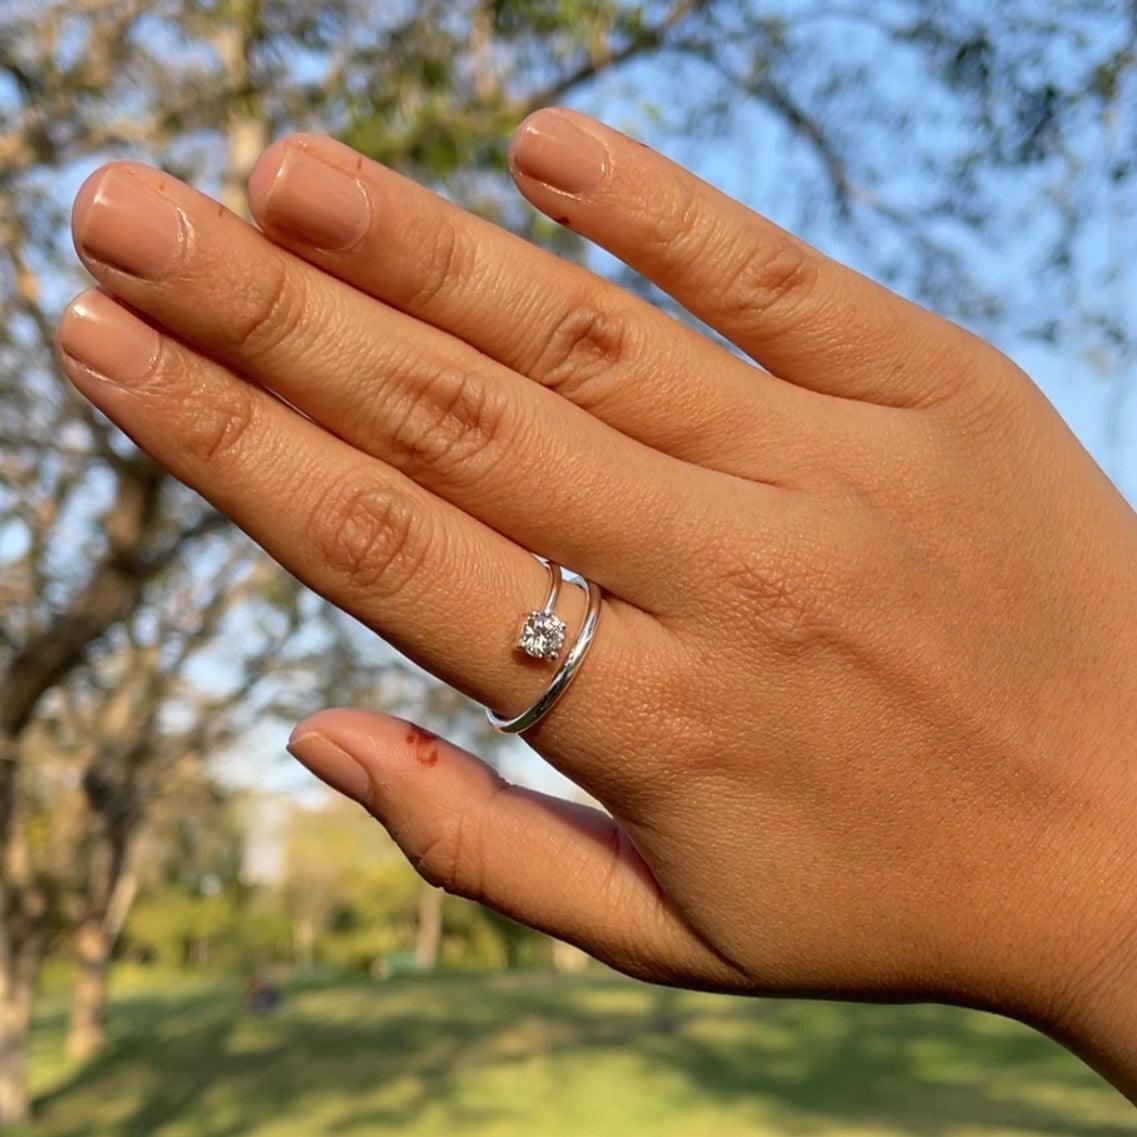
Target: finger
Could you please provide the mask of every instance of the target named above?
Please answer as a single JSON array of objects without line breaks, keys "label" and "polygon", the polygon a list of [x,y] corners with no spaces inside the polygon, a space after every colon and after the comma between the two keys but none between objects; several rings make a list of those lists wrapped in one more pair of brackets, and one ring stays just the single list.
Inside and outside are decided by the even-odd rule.
[{"label": "finger", "polygon": [[383,825],[427,882],[497,910],[518,921],[576,945],[625,972],[647,979],[724,987],[737,986],[741,978],[684,923],[625,834],[610,817],[596,810],[508,784],[485,763],[416,725],[388,716],[348,710],[323,711],[301,722],[293,731],[288,750],[328,785],[365,806]]},{"label": "finger", "polygon": [[529,117],[515,132],[509,158],[518,188],[538,208],[582,233],[646,276],[773,373],[797,385],[848,398],[896,406],[931,404],[950,392],[979,356],[985,361],[993,350],[965,331],[832,260],[657,153],[584,115],[561,109],[545,109]]},{"label": "finger", "polygon": [[626,599],[659,610],[678,595],[667,568],[679,554],[675,538],[701,514],[712,491],[709,473],[632,441],[578,408],[482,356],[475,349],[365,295],[296,258],[192,188],[144,166],[112,166],[91,178],[77,199],[74,217],[77,247],[94,275],[108,288],[173,332],[268,388],[335,433],[522,544],[581,572]]},{"label": "finger", "polygon": [[325,136],[296,135],[273,144],[262,156],[249,183],[252,215],[273,240],[360,289],[460,339],[513,370],[553,390],[633,438],[678,457],[728,473],[752,474],[751,447],[769,455],[785,436],[798,433],[805,409],[794,392],[633,295],[451,204],[430,191]]},{"label": "finger", "polygon": [[[422,489],[399,472],[357,452],[263,391],[154,329],[101,293],[88,291],[69,308],[58,333],[62,364],[76,387],[162,465],[228,515],[292,573],[369,626],[434,674],[506,714],[530,704],[549,683],[550,667],[517,654],[514,647],[523,613],[540,605],[548,586],[545,570],[512,542]],[[606,706],[631,674],[643,685],[644,698],[652,698],[650,676],[674,659],[674,640],[651,617],[615,599],[605,598],[593,647],[569,690],[538,729],[545,754],[572,777],[603,797],[641,792],[652,772],[600,761],[607,744],[588,709]],[[577,589],[569,588],[558,609],[573,640],[584,608]]]}]

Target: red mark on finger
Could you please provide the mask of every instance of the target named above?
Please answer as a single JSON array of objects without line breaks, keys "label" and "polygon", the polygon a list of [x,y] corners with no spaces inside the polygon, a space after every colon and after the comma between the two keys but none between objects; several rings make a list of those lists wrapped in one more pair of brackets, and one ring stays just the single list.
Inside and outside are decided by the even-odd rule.
[{"label": "red mark on finger", "polygon": [[432,767],[438,763],[438,736],[428,730],[414,724],[410,724],[406,736],[406,742],[411,748],[417,762],[421,765],[427,767]]}]

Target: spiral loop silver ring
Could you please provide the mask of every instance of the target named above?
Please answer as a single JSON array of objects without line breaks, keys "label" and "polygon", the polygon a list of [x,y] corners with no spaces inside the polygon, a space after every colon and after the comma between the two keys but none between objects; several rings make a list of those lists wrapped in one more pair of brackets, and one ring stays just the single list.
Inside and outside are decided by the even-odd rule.
[{"label": "spiral loop silver ring", "polygon": [[[576,640],[541,696],[528,708],[516,716],[502,716],[487,707],[486,716],[491,725],[501,733],[518,734],[533,726],[549,713],[575,677],[590,647],[599,618],[602,596],[599,586],[582,578],[570,576],[569,581],[587,593],[588,601],[581,627]],[[565,624],[554,614],[563,576],[559,565],[535,555],[537,560],[549,568],[550,586],[543,609],[531,611],[526,617],[517,643],[518,648],[534,658],[556,661],[564,642]]]}]

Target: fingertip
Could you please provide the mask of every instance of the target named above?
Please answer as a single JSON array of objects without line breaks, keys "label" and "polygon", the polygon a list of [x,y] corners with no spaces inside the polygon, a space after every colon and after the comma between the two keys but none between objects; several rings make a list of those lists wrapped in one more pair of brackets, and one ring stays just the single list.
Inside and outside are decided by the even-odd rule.
[{"label": "fingertip", "polygon": [[556,130],[560,123],[574,128],[595,131],[605,129],[603,124],[594,117],[564,106],[550,105],[532,110],[517,124],[511,139],[510,150],[521,135],[537,133],[541,134],[548,130]]},{"label": "fingertip", "polygon": [[315,731],[307,731],[291,736],[288,745],[289,752],[313,774],[331,788],[365,806],[369,806],[373,800],[372,781],[365,759],[343,748],[325,734]]},{"label": "fingertip", "polygon": [[94,170],[83,182],[76,194],[72,204],[70,219],[73,244],[77,250],[81,249],[87,218],[98,197],[106,177],[118,163],[107,163]]},{"label": "fingertip", "polygon": [[313,733],[322,733],[321,727],[328,721],[332,726],[341,712],[335,709],[323,709],[301,719],[293,728],[286,745],[289,749],[302,736]]},{"label": "fingertip", "polygon": [[58,358],[70,380],[81,383],[91,373],[118,386],[128,386],[143,382],[151,373],[163,348],[160,332],[99,288],[89,288],[73,299],[63,312],[56,329],[55,346]]},{"label": "fingertip", "polygon": [[539,129],[542,116],[549,113],[548,108],[541,108],[528,114],[515,128],[510,138],[507,153],[507,163],[511,172],[515,176],[520,172],[518,162],[518,154],[523,145],[525,136]]},{"label": "fingertip", "polygon": [[54,347],[57,358],[66,363],[67,350],[66,343],[74,336],[76,325],[84,318],[86,305],[90,293],[98,291],[94,289],[84,289],[70,300],[61,313],[55,328]]},{"label": "fingertip", "polygon": [[260,155],[250,175],[247,188],[250,213],[259,224],[263,224],[267,201],[273,183],[282,168],[285,153],[295,136],[291,135],[272,142]]},{"label": "fingertip", "polygon": [[113,302],[96,288],[87,288],[74,297],[63,310],[55,329],[54,345],[57,358],[63,364],[68,376],[72,374],[69,364],[73,360],[81,360],[81,354],[76,346],[90,339],[89,329],[92,311],[99,315],[103,305]]},{"label": "fingertip", "polygon": [[329,136],[303,131],[288,134],[274,141],[261,153],[250,174],[247,185],[247,195],[250,213],[260,226],[265,224],[269,199],[285,168],[285,160],[289,154],[304,154],[315,158],[341,172],[357,176],[365,163],[364,157],[347,145]]},{"label": "fingertip", "polygon": [[584,115],[557,107],[532,112],[519,126],[511,139],[508,156],[511,173],[521,189],[534,184],[569,197],[580,197],[595,194],[607,180],[611,166],[611,153],[606,139],[598,128],[599,124]]},{"label": "fingertip", "polygon": [[135,175],[144,175],[149,171],[160,178],[161,171],[154,170],[142,163],[125,160],[118,160],[100,165],[83,181],[72,202],[71,215],[71,229],[76,248],[81,244],[80,235],[84,229],[85,222],[92,206],[96,201],[107,177],[116,170]]},{"label": "fingertip", "polygon": [[368,749],[388,746],[399,741],[411,725],[405,720],[385,713],[345,707],[323,709],[308,716],[297,723],[290,736],[289,743],[305,734],[314,733],[323,734],[338,741],[342,745],[358,749]]},{"label": "fingertip", "polygon": [[293,729],[288,745],[290,751],[306,737],[320,736],[374,770],[382,768],[384,781],[397,777],[402,770],[431,769],[437,766],[444,751],[449,751],[454,759],[465,753],[430,730],[413,722],[391,715],[348,708],[322,710],[304,719]]},{"label": "fingertip", "polygon": [[81,185],[73,201],[70,219],[73,242],[77,247],[79,243],[79,234],[82,230],[85,219],[96,196],[107,167],[103,166],[98,169],[88,176]]},{"label": "fingertip", "polygon": [[412,722],[386,714],[344,708],[322,710],[301,720],[292,731],[287,744],[288,751],[327,785],[368,807],[377,816],[388,814],[392,796],[406,806],[408,793],[418,782],[418,776],[439,766],[440,780],[434,783],[435,805],[439,798],[460,794],[473,772],[480,772],[482,764],[431,731]]}]

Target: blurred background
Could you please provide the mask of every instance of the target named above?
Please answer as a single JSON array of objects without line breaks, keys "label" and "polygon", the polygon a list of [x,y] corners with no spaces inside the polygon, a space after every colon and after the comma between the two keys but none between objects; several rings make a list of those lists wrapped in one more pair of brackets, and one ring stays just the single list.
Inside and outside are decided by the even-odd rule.
[{"label": "blurred background", "polygon": [[1133,392],[1137,178],[1137,4],[1130,0],[653,0],[4,0],[0,7],[0,1130],[16,1134],[298,1137],[302,1134],[772,1135],[1109,1136],[1137,1131],[1130,1106],[1075,1060],[1032,1032],[994,1017],[934,1007],[887,1008],[727,999],[658,990],[619,979],[572,950],[420,884],[373,822],[321,790],[282,750],[296,718],[329,703],[384,707],[480,750],[518,781],[573,793],[521,746],[486,737],[477,712],[296,584],[215,513],[148,462],[58,378],[50,344],[59,310],[85,284],[69,243],[67,205],[83,178],[106,159],[130,156],[160,165],[244,213],[246,175],[266,142],[293,129],[328,131],[484,216],[655,298],[642,282],[532,211],[509,186],[504,158],[509,133],[530,109],[565,102],[636,134],[836,256],[988,336],[1030,371],[1124,492],[1137,496]]}]

